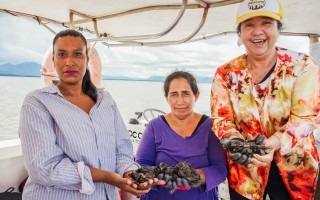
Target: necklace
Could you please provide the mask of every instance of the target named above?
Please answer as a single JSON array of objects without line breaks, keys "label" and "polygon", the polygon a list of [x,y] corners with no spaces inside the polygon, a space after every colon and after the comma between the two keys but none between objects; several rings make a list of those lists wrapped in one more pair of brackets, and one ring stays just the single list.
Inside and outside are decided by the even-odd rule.
[{"label": "necklace", "polygon": [[270,75],[273,70],[275,66],[277,61],[277,58],[276,53],[275,55],[271,62],[268,63],[267,66],[259,69],[255,66],[251,64],[250,59],[246,58],[249,60],[247,62],[248,70],[251,75],[252,79],[255,84],[258,84],[262,82],[266,79],[267,76],[271,76]]}]

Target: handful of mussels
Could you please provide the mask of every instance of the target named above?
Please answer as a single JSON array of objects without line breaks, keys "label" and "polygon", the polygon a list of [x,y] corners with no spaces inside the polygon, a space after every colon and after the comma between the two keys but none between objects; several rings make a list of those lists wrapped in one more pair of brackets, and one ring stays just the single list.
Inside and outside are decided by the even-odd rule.
[{"label": "handful of mussels", "polygon": [[255,139],[251,140],[244,140],[240,138],[226,139],[226,138],[221,140],[220,143],[227,149],[230,159],[236,163],[240,164],[245,165],[249,164],[251,158],[252,158],[253,154],[265,155],[266,154],[265,147],[262,143],[264,141],[265,137],[262,135],[258,135]]},{"label": "handful of mussels", "polygon": [[150,179],[157,178],[166,182],[166,187],[170,189],[171,194],[177,189],[182,188],[186,189],[199,187],[201,185],[200,182],[201,176],[193,169],[189,163],[185,162],[181,162],[173,166],[170,166],[164,163],[160,163],[158,166],[154,167],[149,166],[145,166],[132,172],[129,176],[134,180],[136,184],[139,184],[147,181]]}]

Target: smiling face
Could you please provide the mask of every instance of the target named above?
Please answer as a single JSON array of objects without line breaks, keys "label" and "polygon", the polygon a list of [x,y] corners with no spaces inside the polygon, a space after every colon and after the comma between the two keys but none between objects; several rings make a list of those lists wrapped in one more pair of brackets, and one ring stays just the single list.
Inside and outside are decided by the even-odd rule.
[{"label": "smiling face", "polygon": [[259,58],[263,58],[275,52],[275,45],[280,32],[278,28],[277,21],[271,18],[267,17],[254,17],[241,23],[240,32],[240,37],[248,53],[248,55]]},{"label": "smiling face", "polygon": [[66,36],[57,39],[56,43],[54,45],[54,49],[53,60],[57,73],[59,77],[59,84],[82,84],[82,80],[86,71],[86,67],[88,63],[88,57],[86,54],[86,47],[84,43],[80,37]]},{"label": "smiling face", "polygon": [[193,112],[194,103],[195,103],[199,96],[199,92],[196,94],[193,93],[191,88],[190,85],[186,79],[182,78],[178,78],[172,80],[169,86],[168,96],[166,98],[169,105],[171,109],[171,113],[176,117],[180,119],[184,119],[188,116]]}]

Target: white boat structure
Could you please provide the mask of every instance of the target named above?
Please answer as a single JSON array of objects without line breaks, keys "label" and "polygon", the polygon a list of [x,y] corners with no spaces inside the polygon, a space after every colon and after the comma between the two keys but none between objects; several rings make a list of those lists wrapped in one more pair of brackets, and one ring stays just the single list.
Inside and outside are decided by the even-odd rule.
[{"label": "white boat structure", "polygon": [[[124,0],[120,2],[115,0],[102,1],[100,0],[82,0],[77,2],[60,0],[51,1],[33,0],[16,1],[6,0],[1,0],[0,12],[7,13],[12,15],[32,18],[55,34],[54,27],[58,26],[77,29],[90,34],[88,40],[92,42],[102,42],[109,47],[122,46],[155,46],[172,45],[204,39],[208,39],[216,36],[235,33],[235,17],[238,5],[242,0],[159,0],[137,1]],[[316,20],[320,18],[320,13],[315,9],[320,8],[320,2],[317,0],[282,0],[285,14],[283,35],[305,36],[308,35],[320,36],[320,24]]]},{"label": "white boat structure", "polygon": [[[48,29],[48,31],[54,34],[63,28],[72,28],[84,32],[89,42],[100,42],[109,47],[136,46],[160,46],[173,45],[201,40],[209,39],[217,36],[236,33],[235,17],[238,5],[242,0],[150,0],[140,1],[124,0],[120,1],[112,0],[83,0],[79,1],[63,0],[48,1],[38,0],[26,0],[22,1],[0,0],[0,12],[20,17],[31,18],[41,25]],[[285,13],[283,35],[300,36],[320,36],[320,11],[320,0],[281,0]],[[21,148],[19,139],[12,140],[0,141],[0,192],[4,191],[12,186],[17,188],[19,183],[28,175],[23,167]],[[139,135],[143,129],[140,122],[137,124],[129,124],[128,128],[133,140],[135,147],[139,141]]]}]

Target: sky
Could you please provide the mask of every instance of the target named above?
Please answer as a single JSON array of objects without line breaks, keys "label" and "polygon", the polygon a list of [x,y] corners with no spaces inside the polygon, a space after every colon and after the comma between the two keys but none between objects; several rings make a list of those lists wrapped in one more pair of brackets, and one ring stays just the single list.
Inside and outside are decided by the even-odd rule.
[{"label": "sky", "polygon": [[[245,48],[237,45],[238,37],[234,35],[220,36],[212,39],[178,45],[161,47],[113,47],[109,48],[101,44],[96,45],[99,54],[103,65],[103,75],[116,76],[127,76],[137,78],[146,78],[150,76],[164,76],[177,69],[190,71],[197,76],[205,76],[212,77],[217,67],[245,52]],[[25,62],[35,62],[41,64],[44,57],[45,53],[50,47],[54,35],[35,21],[21,17],[17,17],[6,14],[0,13],[0,25],[1,29],[0,34],[0,65],[6,63],[17,64]],[[283,47],[297,51],[309,53],[309,41],[307,37],[298,37],[280,36],[277,45]]]}]

